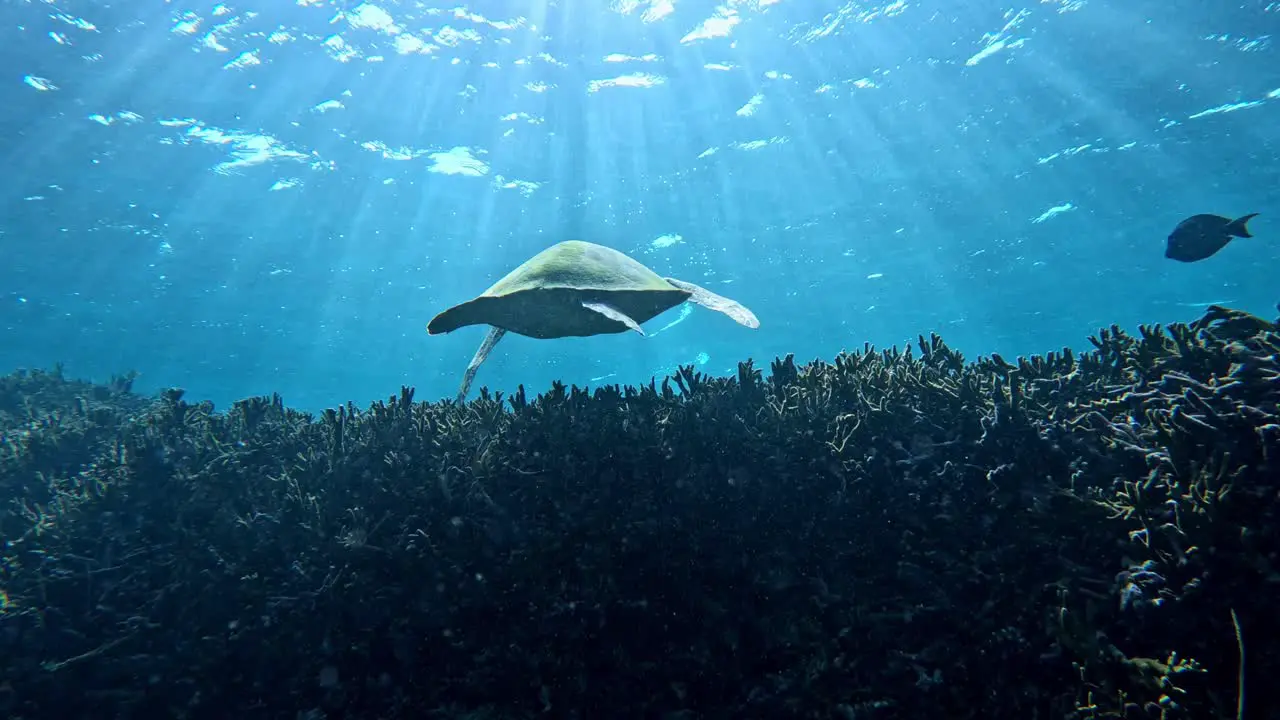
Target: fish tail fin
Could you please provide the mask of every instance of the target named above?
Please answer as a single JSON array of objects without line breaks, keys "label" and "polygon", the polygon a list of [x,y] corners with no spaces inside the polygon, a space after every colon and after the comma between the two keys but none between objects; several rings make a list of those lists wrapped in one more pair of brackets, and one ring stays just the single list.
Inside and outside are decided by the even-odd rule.
[{"label": "fish tail fin", "polygon": [[1227,227],[1228,234],[1236,237],[1249,238],[1253,237],[1250,233],[1247,227],[1247,222],[1258,215],[1258,213],[1253,213],[1244,216],[1232,221]]}]

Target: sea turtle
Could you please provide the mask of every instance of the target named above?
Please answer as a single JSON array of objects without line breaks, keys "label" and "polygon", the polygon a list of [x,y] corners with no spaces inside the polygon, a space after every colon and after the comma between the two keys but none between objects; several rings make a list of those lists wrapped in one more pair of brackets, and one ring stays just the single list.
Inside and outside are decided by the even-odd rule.
[{"label": "sea turtle", "polygon": [[446,333],[468,325],[485,324],[491,327],[465,372],[456,400],[464,400],[477,370],[507,331],[542,339],[635,331],[644,336],[641,324],[687,300],[723,313],[748,328],[759,328],[758,318],[744,306],[689,282],[662,277],[634,259],[614,249],[583,241],[565,241],[547,248],[506,275],[478,297],[445,310],[434,317],[426,328],[431,335]]}]

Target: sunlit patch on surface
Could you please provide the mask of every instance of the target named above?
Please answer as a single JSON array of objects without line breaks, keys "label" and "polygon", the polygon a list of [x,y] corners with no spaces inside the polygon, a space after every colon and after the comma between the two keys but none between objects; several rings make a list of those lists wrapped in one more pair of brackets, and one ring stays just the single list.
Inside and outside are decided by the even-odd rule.
[{"label": "sunlit patch on surface", "polygon": [[515,190],[525,197],[531,196],[541,185],[536,182],[505,178],[501,175],[495,175],[494,182],[494,186],[499,189],[506,190]]},{"label": "sunlit patch on surface", "polygon": [[595,80],[590,81],[587,86],[587,92],[594,93],[607,88],[648,88],[664,84],[666,80],[664,77],[647,73],[634,73],[607,79]]},{"label": "sunlit patch on surface", "polygon": [[748,117],[755,114],[764,101],[764,95],[761,93],[757,93],[745,104],[737,110],[735,114],[741,117]]},{"label": "sunlit patch on surface", "polygon": [[766,139],[759,139],[750,141],[738,142],[731,144],[736,149],[746,151],[753,151],[762,149],[766,147],[786,144],[790,142],[790,138],[783,136],[776,136]]},{"label": "sunlit patch on surface", "polygon": [[1001,51],[1020,47],[1026,42],[1025,38],[1014,39],[1012,36],[1024,22],[1030,14],[1028,10],[1011,11],[1004,14],[1007,21],[999,31],[985,34],[983,38],[983,46],[980,50],[965,61],[966,66],[975,66],[984,60]]},{"label": "sunlit patch on surface", "polygon": [[851,0],[833,12],[827,13],[818,24],[801,23],[791,35],[799,43],[812,43],[840,33],[845,28],[851,25],[866,24],[882,18],[892,18],[902,14],[909,6],[904,0],[895,0],[883,6],[868,6],[857,0]]},{"label": "sunlit patch on surface", "polygon": [[683,237],[679,234],[672,233],[662,235],[654,239],[650,244],[650,248],[655,250],[668,248],[676,244],[683,242]]},{"label": "sunlit patch on surface", "polygon": [[734,9],[722,6],[717,10],[715,15],[704,20],[680,40],[681,44],[688,44],[696,42],[729,36],[735,26],[741,22],[741,18]]},{"label": "sunlit patch on surface", "polygon": [[109,126],[117,122],[130,123],[139,123],[143,121],[142,115],[129,111],[119,111],[113,115],[93,114],[88,117],[89,120],[104,126]]},{"label": "sunlit patch on surface", "polygon": [[1031,221],[1034,224],[1040,224],[1059,215],[1076,210],[1076,206],[1069,202],[1066,202],[1048,209]]},{"label": "sunlit patch on surface", "polygon": [[605,56],[602,60],[607,63],[642,62],[654,62],[660,59],[656,54],[650,53],[639,56],[634,56],[621,53],[612,53]]},{"label": "sunlit patch on surface", "polygon": [[362,3],[346,13],[346,19],[350,27],[354,29],[367,29],[391,35],[396,35],[402,32],[402,28],[397,24],[391,14],[379,6],[367,3]]},{"label": "sunlit patch on surface", "polygon": [[59,90],[57,86],[49,80],[45,78],[30,75],[26,75],[23,79],[24,83],[33,88],[40,91],[52,91]]},{"label": "sunlit patch on surface", "polygon": [[483,176],[489,172],[489,166],[482,161],[472,155],[472,150],[467,147],[455,147],[448,151],[431,153],[428,157],[433,162],[429,169],[431,172],[448,175],[459,175],[475,177]]},{"label": "sunlit patch on surface", "polygon": [[252,51],[246,51],[242,53],[233,60],[224,65],[224,69],[242,69],[263,64],[256,49]]},{"label": "sunlit patch on surface", "polygon": [[185,142],[197,142],[208,145],[229,147],[232,159],[215,165],[213,169],[220,174],[228,174],[249,168],[283,160],[307,163],[313,159],[311,155],[295,150],[273,137],[266,135],[220,129],[192,121],[169,120],[159,122],[165,127],[188,127],[182,139]]},{"label": "sunlit patch on surface", "polygon": [[411,160],[421,156],[427,154],[427,150],[416,149],[407,147],[392,148],[382,141],[368,141],[361,143],[361,147],[372,152],[378,153],[384,159],[402,161]]},{"label": "sunlit patch on surface", "polygon": [[183,13],[175,22],[171,30],[172,33],[182,35],[193,35],[199,30],[202,20],[196,13],[188,11]]},{"label": "sunlit patch on surface", "polygon": [[1197,119],[1211,115],[1234,112],[1236,111],[1258,107],[1264,104],[1263,101],[1247,101],[1221,105],[1198,112],[1189,116],[1188,119]]},{"label": "sunlit patch on surface", "polygon": [[670,15],[675,9],[675,0],[616,0],[611,4],[611,9],[619,14],[628,15],[632,14],[639,10],[641,20],[646,23],[656,22]]}]

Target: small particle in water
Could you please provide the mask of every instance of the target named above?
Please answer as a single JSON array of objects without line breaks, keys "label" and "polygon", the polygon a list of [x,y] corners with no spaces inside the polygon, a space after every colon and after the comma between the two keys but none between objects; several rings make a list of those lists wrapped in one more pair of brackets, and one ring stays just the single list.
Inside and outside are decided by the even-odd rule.
[{"label": "small particle in water", "polygon": [[701,352],[697,354],[695,359],[697,364],[704,365],[708,363],[711,357],[705,352]]},{"label": "small particle in water", "polygon": [[883,273],[871,273],[866,276],[866,279],[870,280],[879,279],[883,277]]}]

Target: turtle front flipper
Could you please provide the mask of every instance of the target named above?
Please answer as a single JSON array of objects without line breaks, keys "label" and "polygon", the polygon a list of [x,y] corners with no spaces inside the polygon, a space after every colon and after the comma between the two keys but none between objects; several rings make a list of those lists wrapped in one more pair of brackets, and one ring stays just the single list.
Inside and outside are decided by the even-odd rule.
[{"label": "turtle front flipper", "polygon": [[666,281],[678,288],[691,293],[688,301],[725,314],[738,323],[749,328],[758,328],[760,323],[756,316],[746,307],[735,301],[717,294],[692,283],[671,278],[665,278]]},{"label": "turtle front flipper", "polygon": [[599,302],[585,301],[581,303],[583,307],[594,311],[623,324],[642,335],[646,335],[638,323],[632,318],[616,308],[610,305]]},{"label": "turtle front flipper", "polygon": [[462,404],[468,392],[474,378],[479,368],[491,352],[500,339],[505,335],[506,330],[499,327],[491,327],[466,369],[457,397],[457,402]]}]

